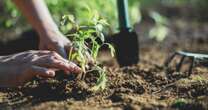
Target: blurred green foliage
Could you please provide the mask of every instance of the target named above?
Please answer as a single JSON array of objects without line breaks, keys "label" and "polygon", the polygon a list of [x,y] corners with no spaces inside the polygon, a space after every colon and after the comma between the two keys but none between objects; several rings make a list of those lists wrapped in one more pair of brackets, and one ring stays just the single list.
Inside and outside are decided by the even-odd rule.
[{"label": "blurred green foliage", "polygon": [[[84,24],[87,19],[88,15],[87,8],[89,8],[93,10],[97,10],[101,17],[105,18],[110,25],[107,31],[110,34],[114,33],[117,30],[118,26],[117,11],[116,0],[45,0],[57,24],[60,24],[61,17],[66,14],[70,14],[75,16],[75,18],[79,23],[80,24]],[[140,22],[142,19],[140,9],[144,9],[146,8],[151,9],[151,7],[160,6],[162,5],[174,7],[172,6],[178,6],[182,7],[186,5],[193,7],[197,10],[207,10],[208,8],[208,0],[128,0],[129,4],[129,10],[130,18],[132,26],[137,22]],[[20,13],[16,8],[14,4],[9,0],[4,0],[0,1],[0,12],[1,10],[0,17],[0,30],[10,29],[13,28],[17,27],[17,26],[21,28],[25,27],[27,24],[23,18]],[[156,14],[151,15],[151,11],[150,13],[150,17],[155,21],[155,29],[154,26],[151,33],[150,31],[150,36],[160,36],[157,40],[162,40],[163,39],[165,35],[167,30],[165,26],[164,28],[164,23],[159,22],[157,16],[155,19]],[[156,31],[161,34],[155,34]]]},{"label": "blurred green foliage", "polygon": [[[109,31],[115,31],[118,26],[117,19],[117,11],[116,0],[60,0],[45,0],[53,16],[53,17],[57,23],[58,24],[60,24],[60,20],[63,15],[67,14],[71,14],[75,16],[75,17],[78,21],[81,24],[85,23],[85,22],[88,18],[88,13],[86,9],[87,8],[94,9],[92,10],[97,10],[102,17],[107,19],[107,20],[111,26]],[[2,19],[1,17],[0,23],[3,24],[3,28],[11,28],[15,26],[17,22],[17,21],[22,19],[22,17],[20,17],[20,12],[19,12],[11,1],[12,0],[7,0],[3,1],[3,12],[4,14]],[[129,6],[132,24],[133,24],[137,21],[138,21],[139,16],[138,3],[139,3],[138,0],[129,0]]]},{"label": "blurred green foliage", "polygon": [[10,0],[4,0],[6,1],[1,1],[0,4],[2,4],[1,8],[2,7],[3,8],[2,11],[4,11],[0,13],[0,17],[1,15],[0,19],[1,29],[2,27],[5,28],[9,28],[15,25],[19,19],[20,14],[13,3],[12,4]]},{"label": "blurred green foliage", "polygon": [[169,32],[169,28],[167,27],[168,23],[168,19],[165,17],[154,11],[153,11],[151,12],[150,13],[150,17],[154,20],[155,24],[150,30],[149,33],[150,38],[154,38],[156,41],[161,42],[165,39]]},{"label": "blurred green foliage", "polygon": [[143,4],[141,5],[145,7],[148,6],[154,6],[160,4],[172,6],[182,6],[187,5],[187,4],[192,6],[193,7],[199,8],[200,6],[200,8],[203,7],[207,7],[208,5],[208,1],[206,0],[138,0],[141,1],[139,2]]},{"label": "blurred green foliage", "polygon": [[[76,1],[72,0],[62,0],[61,2],[57,0],[46,0],[50,10],[57,22],[59,21],[62,15],[66,14],[70,14],[74,15],[80,24],[82,24],[86,22],[88,18],[86,17],[89,17],[87,8],[89,8],[91,10],[97,10],[100,15],[101,16],[106,19],[107,19],[107,23],[108,21],[110,25],[109,28],[111,29],[107,32],[115,32],[118,26],[117,13],[117,9],[116,0],[80,0]],[[131,22],[132,25],[139,21],[140,16],[139,9],[139,1],[137,0],[129,0],[129,10],[130,14]]]}]

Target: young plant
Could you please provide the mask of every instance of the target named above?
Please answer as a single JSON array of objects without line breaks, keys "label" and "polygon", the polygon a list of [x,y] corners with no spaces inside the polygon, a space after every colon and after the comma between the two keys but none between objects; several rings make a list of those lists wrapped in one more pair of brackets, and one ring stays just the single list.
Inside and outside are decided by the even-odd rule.
[{"label": "young plant", "polygon": [[[96,84],[91,90],[94,91],[101,90],[105,89],[107,79],[106,76],[106,70],[101,67],[98,66],[97,58],[99,50],[103,45],[107,45],[111,51],[111,55],[114,56],[115,51],[112,45],[108,43],[105,43],[105,40],[103,32],[103,28],[108,25],[107,21],[99,16],[98,12],[96,11],[91,11],[88,7],[89,14],[89,18],[86,23],[86,25],[79,25],[77,21],[76,22],[74,16],[70,15],[65,15],[61,18],[63,19],[61,23],[63,27],[61,28],[66,30],[65,31],[69,30],[68,31],[66,35],[72,42],[72,47],[69,53],[69,60],[72,61],[77,62],[80,66],[83,72],[82,78],[84,78],[87,71],[91,71],[92,70],[88,70],[87,66],[89,63],[93,64],[93,70],[95,70],[99,72],[99,77]],[[91,59],[91,61],[88,60]]]}]

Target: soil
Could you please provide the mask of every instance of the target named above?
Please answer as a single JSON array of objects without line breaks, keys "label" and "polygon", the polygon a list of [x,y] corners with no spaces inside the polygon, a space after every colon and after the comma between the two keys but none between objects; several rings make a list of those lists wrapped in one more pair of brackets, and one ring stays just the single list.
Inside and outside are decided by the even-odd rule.
[{"label": "soil", "polygon": [[[99,91],[95,93],[90,91],[89,88],[95,85],[98,74],[95,72],[91,72],[87,74],[84,80],[77,80],[75,75],[66,76],[60,72],[55,78],[46,80],[37,78],[23,86],[13,89],[9,88],[1,89],[0,96],[0,109],[5,110],[21,109],[34,110],[62,110],[71,109],[76,110],[101,109],[106,110],[110,109],[115,110],[189,110],[208,110],[208,68],[200,66],[193,69],[191,76],[187,76],[186,65],[188,65],[190,61],[186,61],[183,72],[176,72],[174,67],[179,58],[176,58],[173,62],[171,68],[164,68],[163,64],[166,58],[175,50],[184,50],[203,52],[207,53],[208,47],[207,33],[208,25],[206,24],[202,24],[198,25],[189,23],[177,25],[176,21],[171,27],[170,35],[166,38],[164,42],[159,44],[152,40],[146,38],[144,33],[146,28],[141,28],[138,32],[141,40],[140,55],[140,63],[136,65],[127,67],[120,68],[115,59],[110,57],[108,52],[101,52],[99,59],[107,69],[107,76],[108,80],[106,89],[103,91]],[[145,24],[147,28],[149,26]]]}]

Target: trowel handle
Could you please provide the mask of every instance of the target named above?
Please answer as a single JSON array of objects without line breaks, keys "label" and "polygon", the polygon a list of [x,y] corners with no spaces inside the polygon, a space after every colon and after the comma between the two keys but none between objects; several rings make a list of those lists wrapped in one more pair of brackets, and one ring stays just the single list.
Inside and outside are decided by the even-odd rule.
[{"label": "trowel handle", "polygon": [[128,10],[128,0],[117,0],[118,13],[119,21],[119,26],[120,30],[126,30],[130,29],[130,24]]}]

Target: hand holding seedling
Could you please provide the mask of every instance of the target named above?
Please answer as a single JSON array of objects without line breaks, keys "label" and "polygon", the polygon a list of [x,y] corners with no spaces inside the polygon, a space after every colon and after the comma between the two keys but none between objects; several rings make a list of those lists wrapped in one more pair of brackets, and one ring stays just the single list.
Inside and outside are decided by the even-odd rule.
[{"label": "hand holding seedling", "polygon": [[57,31],[52,31],[48,30],[47,32],[40,33],[40,37],[39,48],[41,50],[48,50],[55,51],[60,54],[60,55],[66,59],[67,57],[67,52],[69,52],[69,51],[72,47],[72,45],[70,41],[70,40],[67,39],[61,32]]},{"label": "hand holding seedling", "polygon": [[[98,55],[99,50],[103,45],[107,45],[110,49],[112,57],[115,51],[111,44],[105,42],[104,34],[102,33],[104,26],[108,25],[107,21],[104,19],[95,11],[88,9],[89,13],[89,19],[85,25],[81,25],[68,15],[63,16],[63,20],[61,24],[64,26],[71,25],[74,31],[66,30],[71,33],[67,33],[66,37],[67,36],[70,40],[68,40],[59,30],[59,29],[53,20],[43,0],[13,0],[29,21],[37,32],[39,33],[40,39],[40,44],[39,46],[41,50],[48,50],[55,51],[61,55],[62,57],[67,58],[68,54],[68,60],[71,61],[77,62],[81,69],[81,70],[73,63],[69,63],[65,60],[56,54],[47,56],[40,54],[35,54],[26,53],[26,56],[32,56],[30,57],[20,57],[11,61],[11,67],[15,68],[10,72],[11,76],[16,76],[14,77],[8,78],[8,76],[1,77],[2,81],[0,84],[18,84],[22,83],[31,78],[37,75],[44,77],[54,77],[56,69],[61,69],[66,71],[75,72],[79,72],[82,70],[82,74],[81,79],[83,79],[88,71],[92,71],[92,70],[88,70],[87,65],[93,61],[93,70],[96,70],[97,70],[100,75],[96,84],[91,90],[94,91],[101,90],[105,89],[107,79],[106,76],[106,71],[103,67],[99,67],[98,63],[95,62]],[[98,38],[102,43],[96,42]],[[15,67],[20,63],[20,68]],[[13,80],[12,82],[8,83],[9,80]],[[5,66],[5,63],[1,64]],[[19,74],[16,74],[17,70]],[[86,42],[89,40],[91,42]],[[52,59],[51,57],[55,57]],[[73,42],[69,41],[72,40]],[[10,60],[7,61],[10,62]]]},{"label": "hand holding seedling", "polygon": [[66,74],[71,73],[80,73],[81,71],[81,69],[75,64],[64,59],[59,55],[55,52],[47,51],[26,51],[28,52],[24,52],[12,55],[0,57],[0,86],[8,87],[11,86],[15,86],[20,85],[30,80],[34,77],[37,76],[45,78],[55,77],[55,71],[62,70],[64,70]]}]

